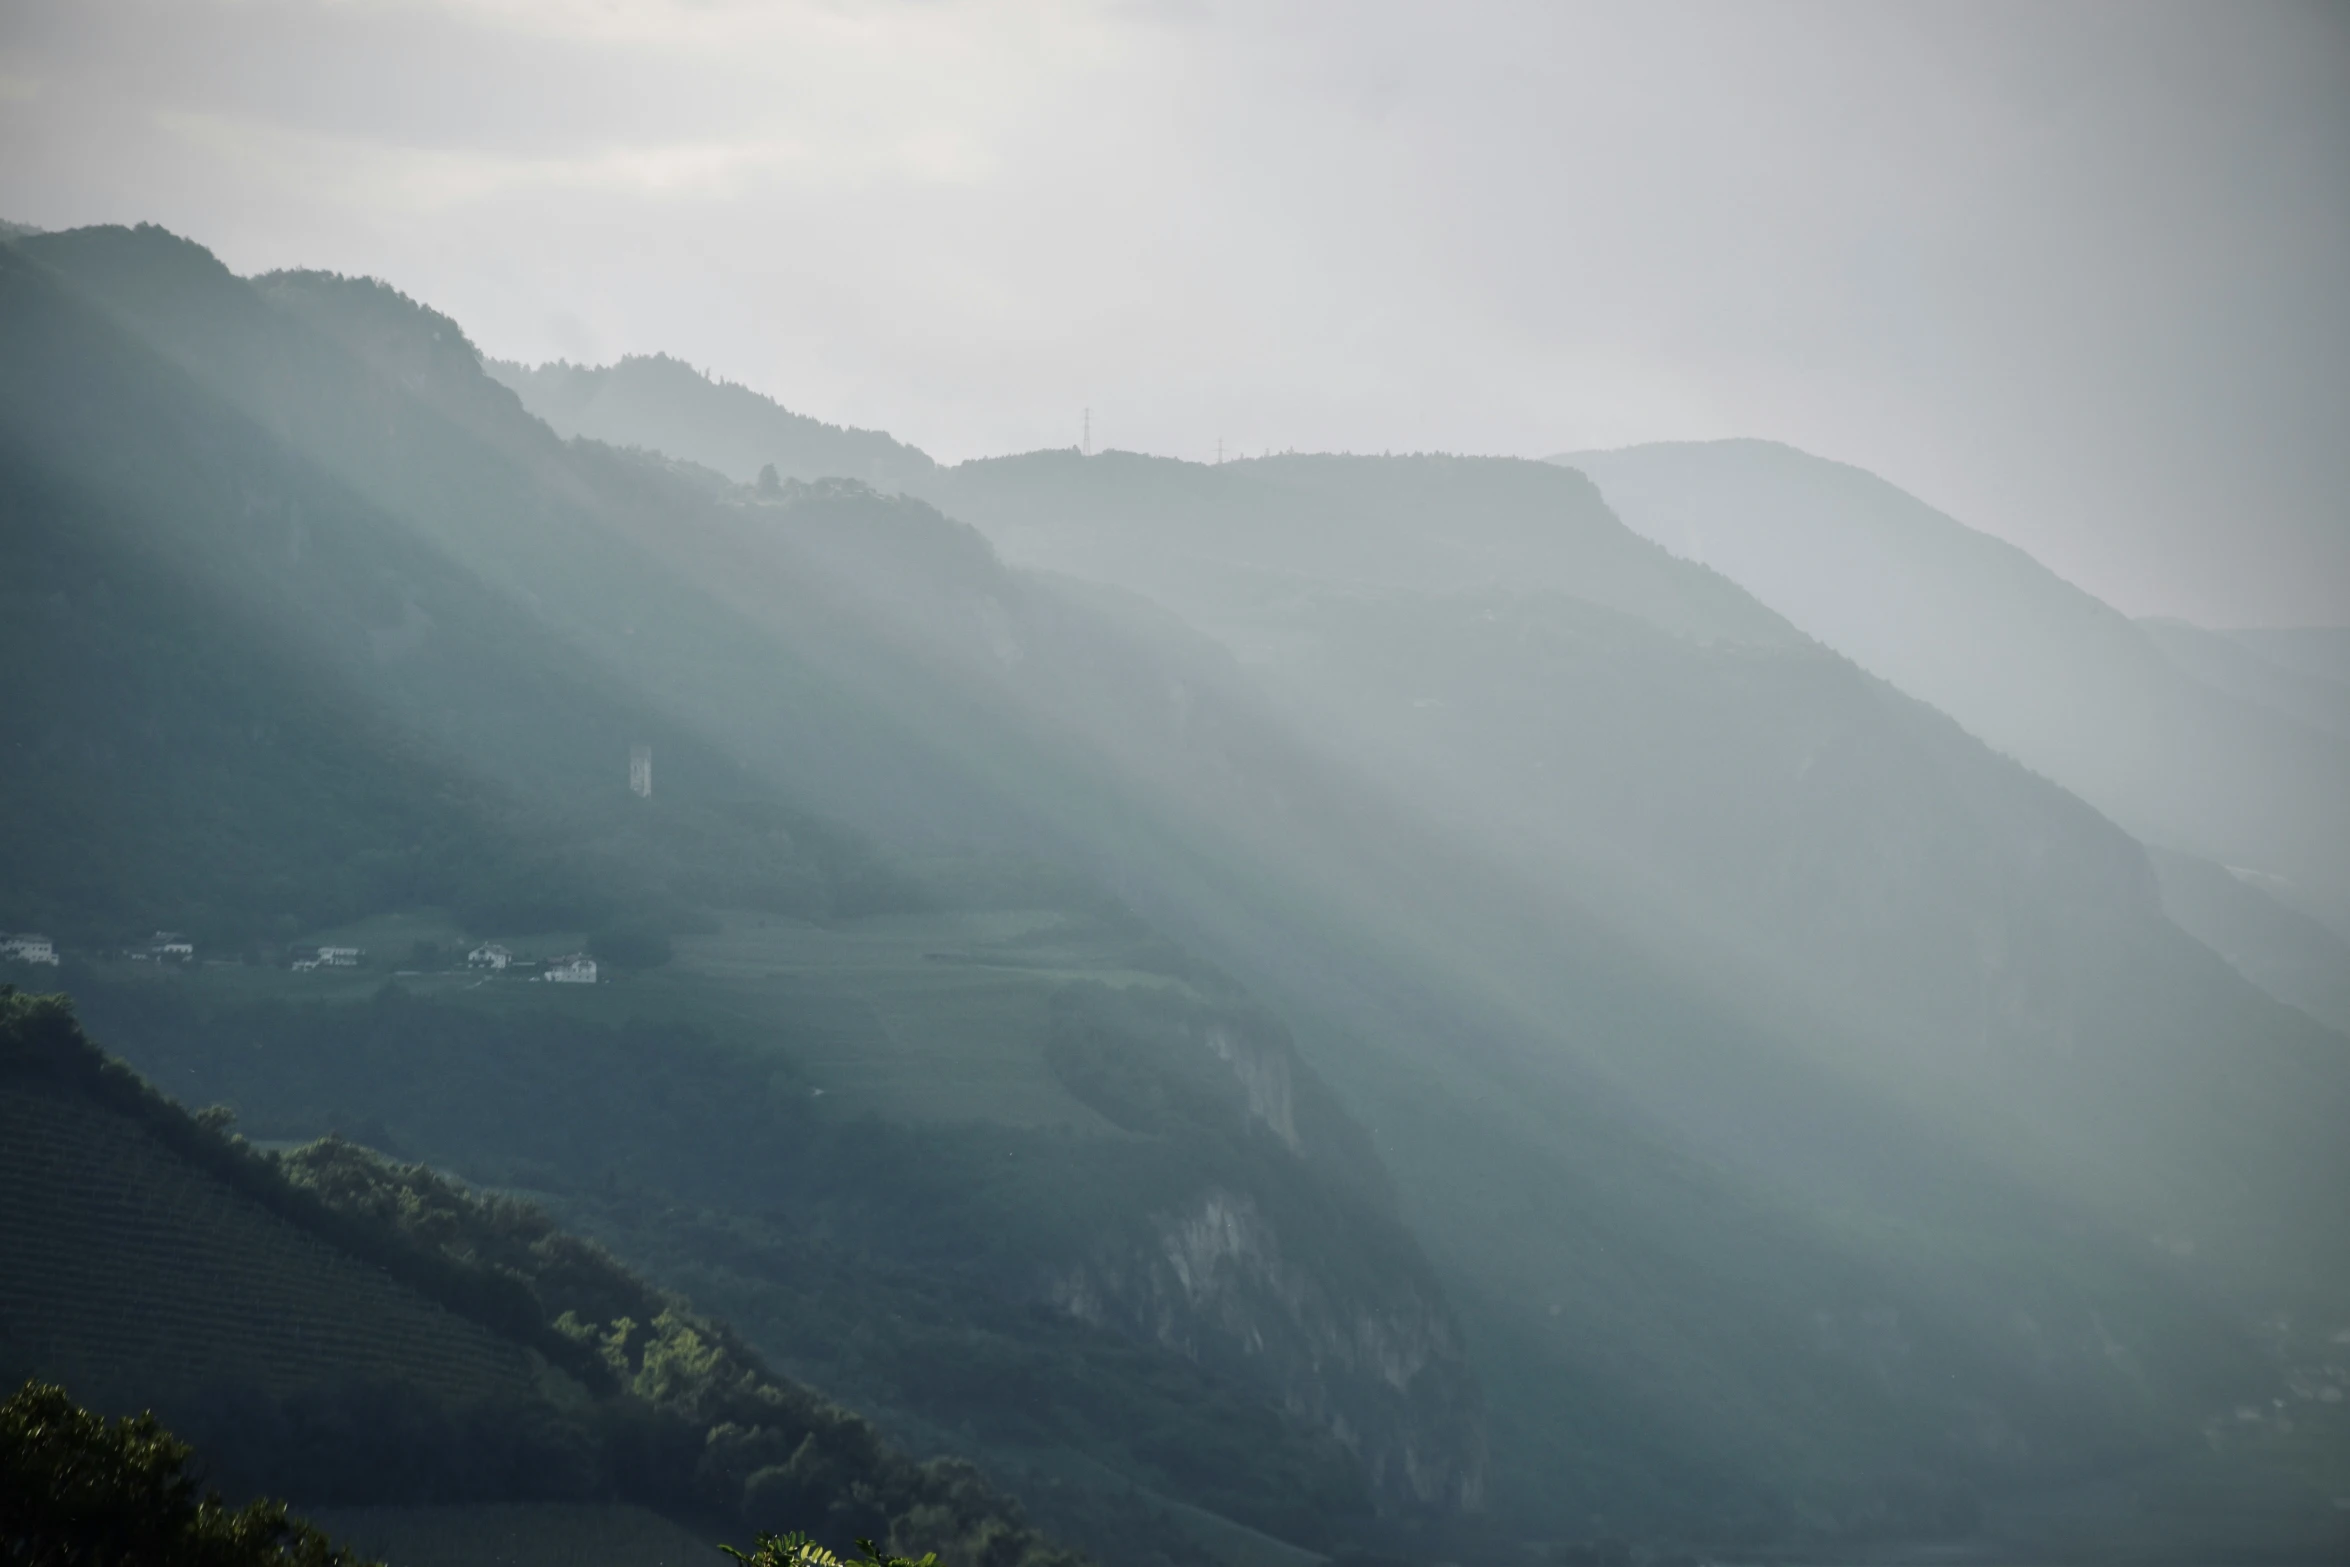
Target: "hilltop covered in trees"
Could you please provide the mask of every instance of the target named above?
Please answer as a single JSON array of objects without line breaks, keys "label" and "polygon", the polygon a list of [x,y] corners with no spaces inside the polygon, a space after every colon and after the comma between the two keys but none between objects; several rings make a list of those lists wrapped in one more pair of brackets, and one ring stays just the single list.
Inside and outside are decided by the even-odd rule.
[{"label": "hilltop covered in trees", "polygon": [[[773,1373],[734,1335],[522,1202],[473,1194],[442,1177],[333,1140],[268,1155],[229,1132],[223,1117],[190,1115],[87,1041],[64,1000],[0,990],[0,1112],[17,1131],[20,1111],[78,1132],[78,1147],[0,1138],[0,1225],[16,1274],[8,1293],[9,1358],[33,1353],[133,1407],[154,1404],[198,1438],[214,1471],[236,1487],[319,1503],[434,1501],[513,1495],[628,1499],[721,1535],[801,1528],[844,1548],[863,1536],[965,1567],[1061,1567],[1075,1559],[1043,1538],[966,1463],[913,1463],[858,1417]],[[205,1342],[206,1364],[170,1361],[185,1318],[261,1247],[261,1288]],[[297,1344],[342,1322],[374,1336],[360,1381],[286,1371]],[[60,1206],[31,1159],[129,1167],[135,1179],[88,1213]],[[455,1352],[523,1371],[502,1384],[476,1371],[472,1396],[437,1370]],[[48,1271],[59,1225],[81,1226],[71,1243],[103,1257],[103,1268]],[[101,1300],[106,1268],[149,1284],[126,1302]],[[141,1224],[136,1209],[194,1216],[158,1229]]]}]

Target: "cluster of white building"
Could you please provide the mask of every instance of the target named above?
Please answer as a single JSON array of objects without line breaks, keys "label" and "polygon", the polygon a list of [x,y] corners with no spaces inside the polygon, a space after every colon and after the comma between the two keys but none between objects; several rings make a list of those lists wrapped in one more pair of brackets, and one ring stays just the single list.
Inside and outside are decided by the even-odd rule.
[{"label": "cluster of white building", "polygon": [[[34,932],[0,933],[0,961],[55,966],[61,962],[55,944],[47,935]],[[294,958],[289,966],[296,972],[357,968],[365,961],[365,950],[353,945],[321,945]],[[549,983],[596,984],[599,978],[598,963],[585,953],[574,953],[547,960],[535,978]],[[157,931],[149,945],[126,954],[135,961],[192,962],[194,952],[193,943],[178,932]],[[487,942],[467,954],[468,968],[503,974],[517,960],[503,945]]]},{"label": "cluster of white building", "polygon": [[[594,959],[581,952],[547,960],[537,977],[540,981],[555,983],[593,984],[598,982],[598,965]],[[513,954],[502,945],[487,943],[471,951],[467,958],[468,967],[492,973],[503,973],[516,961]]]},{"label": "cluster of white building", "polygon": [[46,935],[29,932],[15,933],[0,933],[0,960],[55,966],[60,962],[54,943]]},{"label": "cluster of white building", "polygon": [[[33,932],[0,933],[0,960],[51,966],[60,964],[60,957],[53,940],[44,934]],[[192,962],[194,951],[192,942],[178,932],[158,931],[146,946],[128,951],[125,955],[136,961],[167,961]]]}]

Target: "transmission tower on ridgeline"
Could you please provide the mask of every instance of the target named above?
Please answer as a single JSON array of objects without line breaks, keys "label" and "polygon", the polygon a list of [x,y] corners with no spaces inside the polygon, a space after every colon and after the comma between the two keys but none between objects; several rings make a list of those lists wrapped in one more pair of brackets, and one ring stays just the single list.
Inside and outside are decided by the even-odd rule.
[{"label": "transmission tower on ridgeline", "polygon": [[630,748],[629,767],[629,787],[631,792],[641,798],[650,798],[652,793],[652,754],[650,746],[636,745]]},{"label": "transmission tower on ridgeline", "polygon": [[1083,431],[1081,445],[1081,453],[1090,455],[1091,446],[1090,437],[1090,406],[1084,408],[1083,419]]}]

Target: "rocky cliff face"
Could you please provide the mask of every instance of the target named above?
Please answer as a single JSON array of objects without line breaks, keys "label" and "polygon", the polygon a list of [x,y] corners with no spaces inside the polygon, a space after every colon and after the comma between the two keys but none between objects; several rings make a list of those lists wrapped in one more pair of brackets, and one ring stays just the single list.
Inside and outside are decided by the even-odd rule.
[{"label": "rocky cliff face", "polygon": [[1146,1339],[1265,1392],[1293,1419],[1324,1429],[1359,1456],[1382,1507],[1476,1511],[1483,1503],[1486,1452],[1481,1397],[1448,1308],[1425,1263],[1358,1167],[1370,1153],[1275,1022],[1260,1015],[1105,992],[1079,992],[1060,1012],[1052,1045],[1055,1067],[1073,1090],[1125,1130],[1171,1141],[1223,1144],[1225,1155],[1181,1194],[1042,1278],[1040,1295],[1056,1309],[1096,1326]]},{"label": "rocky cliff face", "polygon": [[1146,1336],[1193,1359],[1271,1386],[1288,1416],[1325,1428],[1362,1459],[1375,1493],[1384,1504],[1476,1511],[1483,1500],[1485,1447],[1477,1393],[1443,1303],[1404,1291],[1380,1300],[1346,1299],[1287,1255],[1280,1232],[1247,1194],[1211,1188],[1190,1208],[1159,1216],[1156,1245],[1088,1262],[1053,1278],[1047,1293],[1057,1307],[1088,1322]]}]

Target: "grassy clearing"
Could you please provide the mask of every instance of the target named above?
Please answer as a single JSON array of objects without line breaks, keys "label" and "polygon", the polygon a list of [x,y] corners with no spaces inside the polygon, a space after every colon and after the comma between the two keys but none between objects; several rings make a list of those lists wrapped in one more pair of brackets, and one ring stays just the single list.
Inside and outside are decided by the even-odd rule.
[{"label": "grassy clearing", "polygon": [[554,1016],[600,1025],[640,1021],[690,1025],[731,1046],[774,1059],[776,1071],[826,1116],[991,1124],[1119,1135],[1097,1112],[1072,1096],[1048,1066],[1043,1051],[1053,994],[1074,981],[1195,993],[1186,981],[1167,972],[1165,951],[1109,922],[1044,907],[900,913],[821,925],[753,911],[724,912],[715,932],[677,937],[675,961],[649,972],[607,968],[596,986],[556,986],[465,969],[413,972],[400,966],[419,940],[458,952],[495,939],[522,959],[578,950],[580,933],[494,938],[466,932],[440,910],[411,908],[317,933],[313,939],[367,949],[367,967],[296,972],[258,964],[200,963],[188,968],[122,961],[95,965],[108,983],[181,984],[205,1002],[295,1001],[361,1005],[389,982],[416,996],[507,1016]]},{"label": "grassy clearing", "polygon": [[809,1093],[834,1114],[870,1113],[915,1121],[984,1121],[1016,1126],[1108,1131],[1107,1122],[1066,1092],[1043,1056],[1051,996],[1061,985],[1081,979],[1117,985],[1178,986],[1168,975],[1133,966],[1133,957],[1114,937],[1044,909],[890,915],[825,927],[750,914],[728,916],[717,934],[679,939],[677,963],[645,984],[697,1009],[725,1008],[741,1024],[789,1024]]}]

